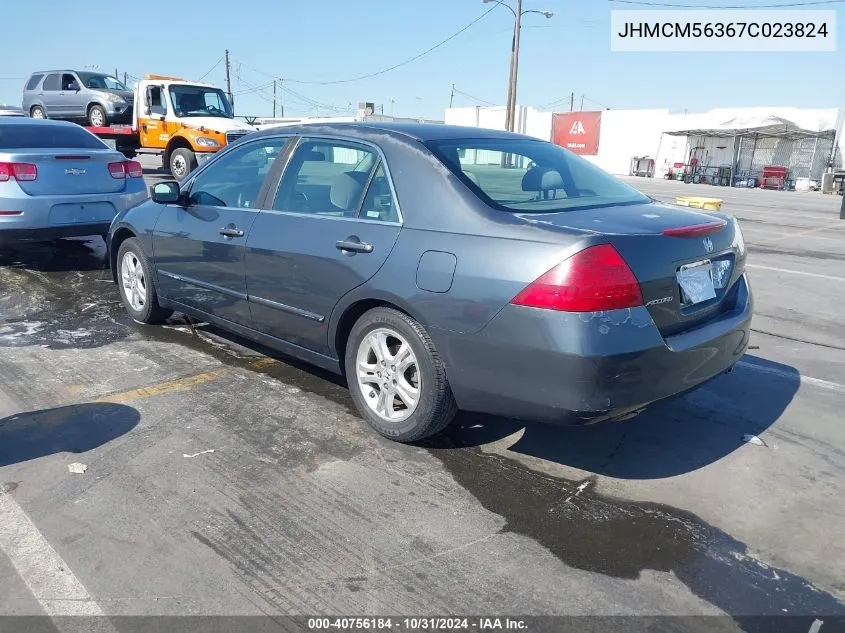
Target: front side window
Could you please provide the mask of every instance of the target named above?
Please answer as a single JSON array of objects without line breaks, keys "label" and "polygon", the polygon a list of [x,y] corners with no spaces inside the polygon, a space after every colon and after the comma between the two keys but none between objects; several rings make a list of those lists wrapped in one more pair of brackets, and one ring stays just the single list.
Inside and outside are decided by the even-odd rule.
[{"label": "front side window", "polygon": [[169,90],[174,112],[178,117],[188,117],[209,116],[233,118],[233,114],[229,102],[222,90],[218,89],[199,86],[181,85],[171,85]]},{"label": "front side window", "polygon": [[60,76],[59,74],[51,74],[46,77],[43,86],[43,90],[48,91],[59,91],[61,83]]},{"label": "front side window", "polygon": [[469,139],[428,142],[428,147],[452,171],[470,185],[483,200],[494,207],[504,211],[545,213],[606,206],[647,203],[650,199],[586,160],[556,145],[538,140],[505,138],[501,139]]},{"label": "front side window", "polygon": [[282,179],[273,204],[275,210],[301,213],[350,217],[357,216],[372,170],[378,162],[378,153],[369,147],[349,142],[305,139],[296,149]]},{"label": "front side window", "polygon": [[272,138],[243,145],[222,156],[195,177],[190,187],[189,202],[193,205],[200,205],[239,208],[252,208],[256,206],[262,185],[274,162],[287,141],[287,138]]},{"label": "front side window", "polygon": [[75,77],[71,74],[66,73],[62,75],[62,90],[67,91],[79,90],[79,85]]},{"label": "front side window", "polygon": [[163,99],[162,90],[162,86],[152,86],[148,88],[148,96],[150,111],[153,114],[166,115],[167,110],[166,105]]}]

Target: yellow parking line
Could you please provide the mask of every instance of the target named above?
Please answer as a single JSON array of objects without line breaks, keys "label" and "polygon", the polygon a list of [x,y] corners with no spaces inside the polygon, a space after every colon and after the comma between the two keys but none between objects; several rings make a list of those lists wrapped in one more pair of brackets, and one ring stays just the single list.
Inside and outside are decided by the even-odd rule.
[{"label": "yellow parking line", "polygon": [[268,357],[264,357],[255,360],[250,363],[251,367],[256,369],[260,369],[268,367],[272,365],[277,364],[276,360]]},{"label": "yellow parking line", "polygon": [[201,384],[209,382],[221,376],[225,371],[221,369],[215,371],[207,372],[154,385],[108,395],[98,399],[94,402],[107,403],[123,403],[175,391],[188,389]]},{"label": "yellow parking line", "polygon": [[841,221],[838,223],[805,230],[794,233],[784,234],[770,239],[762,240],[758,243],[768,243],[782,240],[790,238],[800,237],[831,229],[841,228],[845,225]]}]

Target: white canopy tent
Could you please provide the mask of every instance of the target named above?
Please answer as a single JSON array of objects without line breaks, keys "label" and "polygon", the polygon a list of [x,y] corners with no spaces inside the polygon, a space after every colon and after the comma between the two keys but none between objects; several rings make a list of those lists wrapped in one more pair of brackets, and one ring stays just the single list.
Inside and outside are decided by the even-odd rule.
[{"label": "white canopy tent", "polygon": [[815,142],[810,165],[816,161],[816,149],[819,139],[835,140],[839,114],[836,109],[822,110],[801,110],[793,108],[744,108],[742,109],[719,109],[700,114],[673,116],[668,126],[663,130],[658,148],[658,154],[665,135],[692,138],[697,137],[723,139],[732,139],[731,184],[742,147],[743,137],[754,137],[756,146],[757,140],[763,138],[773,138],[791,141],[799,141],[812,138]]}]

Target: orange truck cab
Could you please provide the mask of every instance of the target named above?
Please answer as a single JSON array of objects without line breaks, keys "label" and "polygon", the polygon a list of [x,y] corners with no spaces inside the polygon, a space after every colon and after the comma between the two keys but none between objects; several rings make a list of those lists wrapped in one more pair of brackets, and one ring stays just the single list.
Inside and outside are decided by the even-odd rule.
[{"label": "orange truck cab", "polygon": [[155,75],[147,75],[134,87],[133,119],[132,128],[89,128],[98,136],[115,140],[117,148],[128,156],[138,154],[156,154],[162,156],[163,165],[176,179],[181,179],[223,147],[254,130],[251,126],[235,119],[231,104],[222,90],[212,85],[186,81],[180,78]]}]

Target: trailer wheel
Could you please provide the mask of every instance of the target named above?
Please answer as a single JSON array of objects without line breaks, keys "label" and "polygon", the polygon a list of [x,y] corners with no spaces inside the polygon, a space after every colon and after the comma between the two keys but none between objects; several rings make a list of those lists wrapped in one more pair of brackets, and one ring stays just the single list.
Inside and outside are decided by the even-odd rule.
[{"label": "trailer wheel", "polygon": [[108,124],[108,118],[105,110],[101,105],[91,105],[88,111],[88,122],[91,127],[106,127]]},{"label": "trailer wheel", "polygon": [[194,152],[186,148],[177,148],[170,155],[169,166],[172,176],[178,180],[181,180],[197,167],[197,160]]}]

